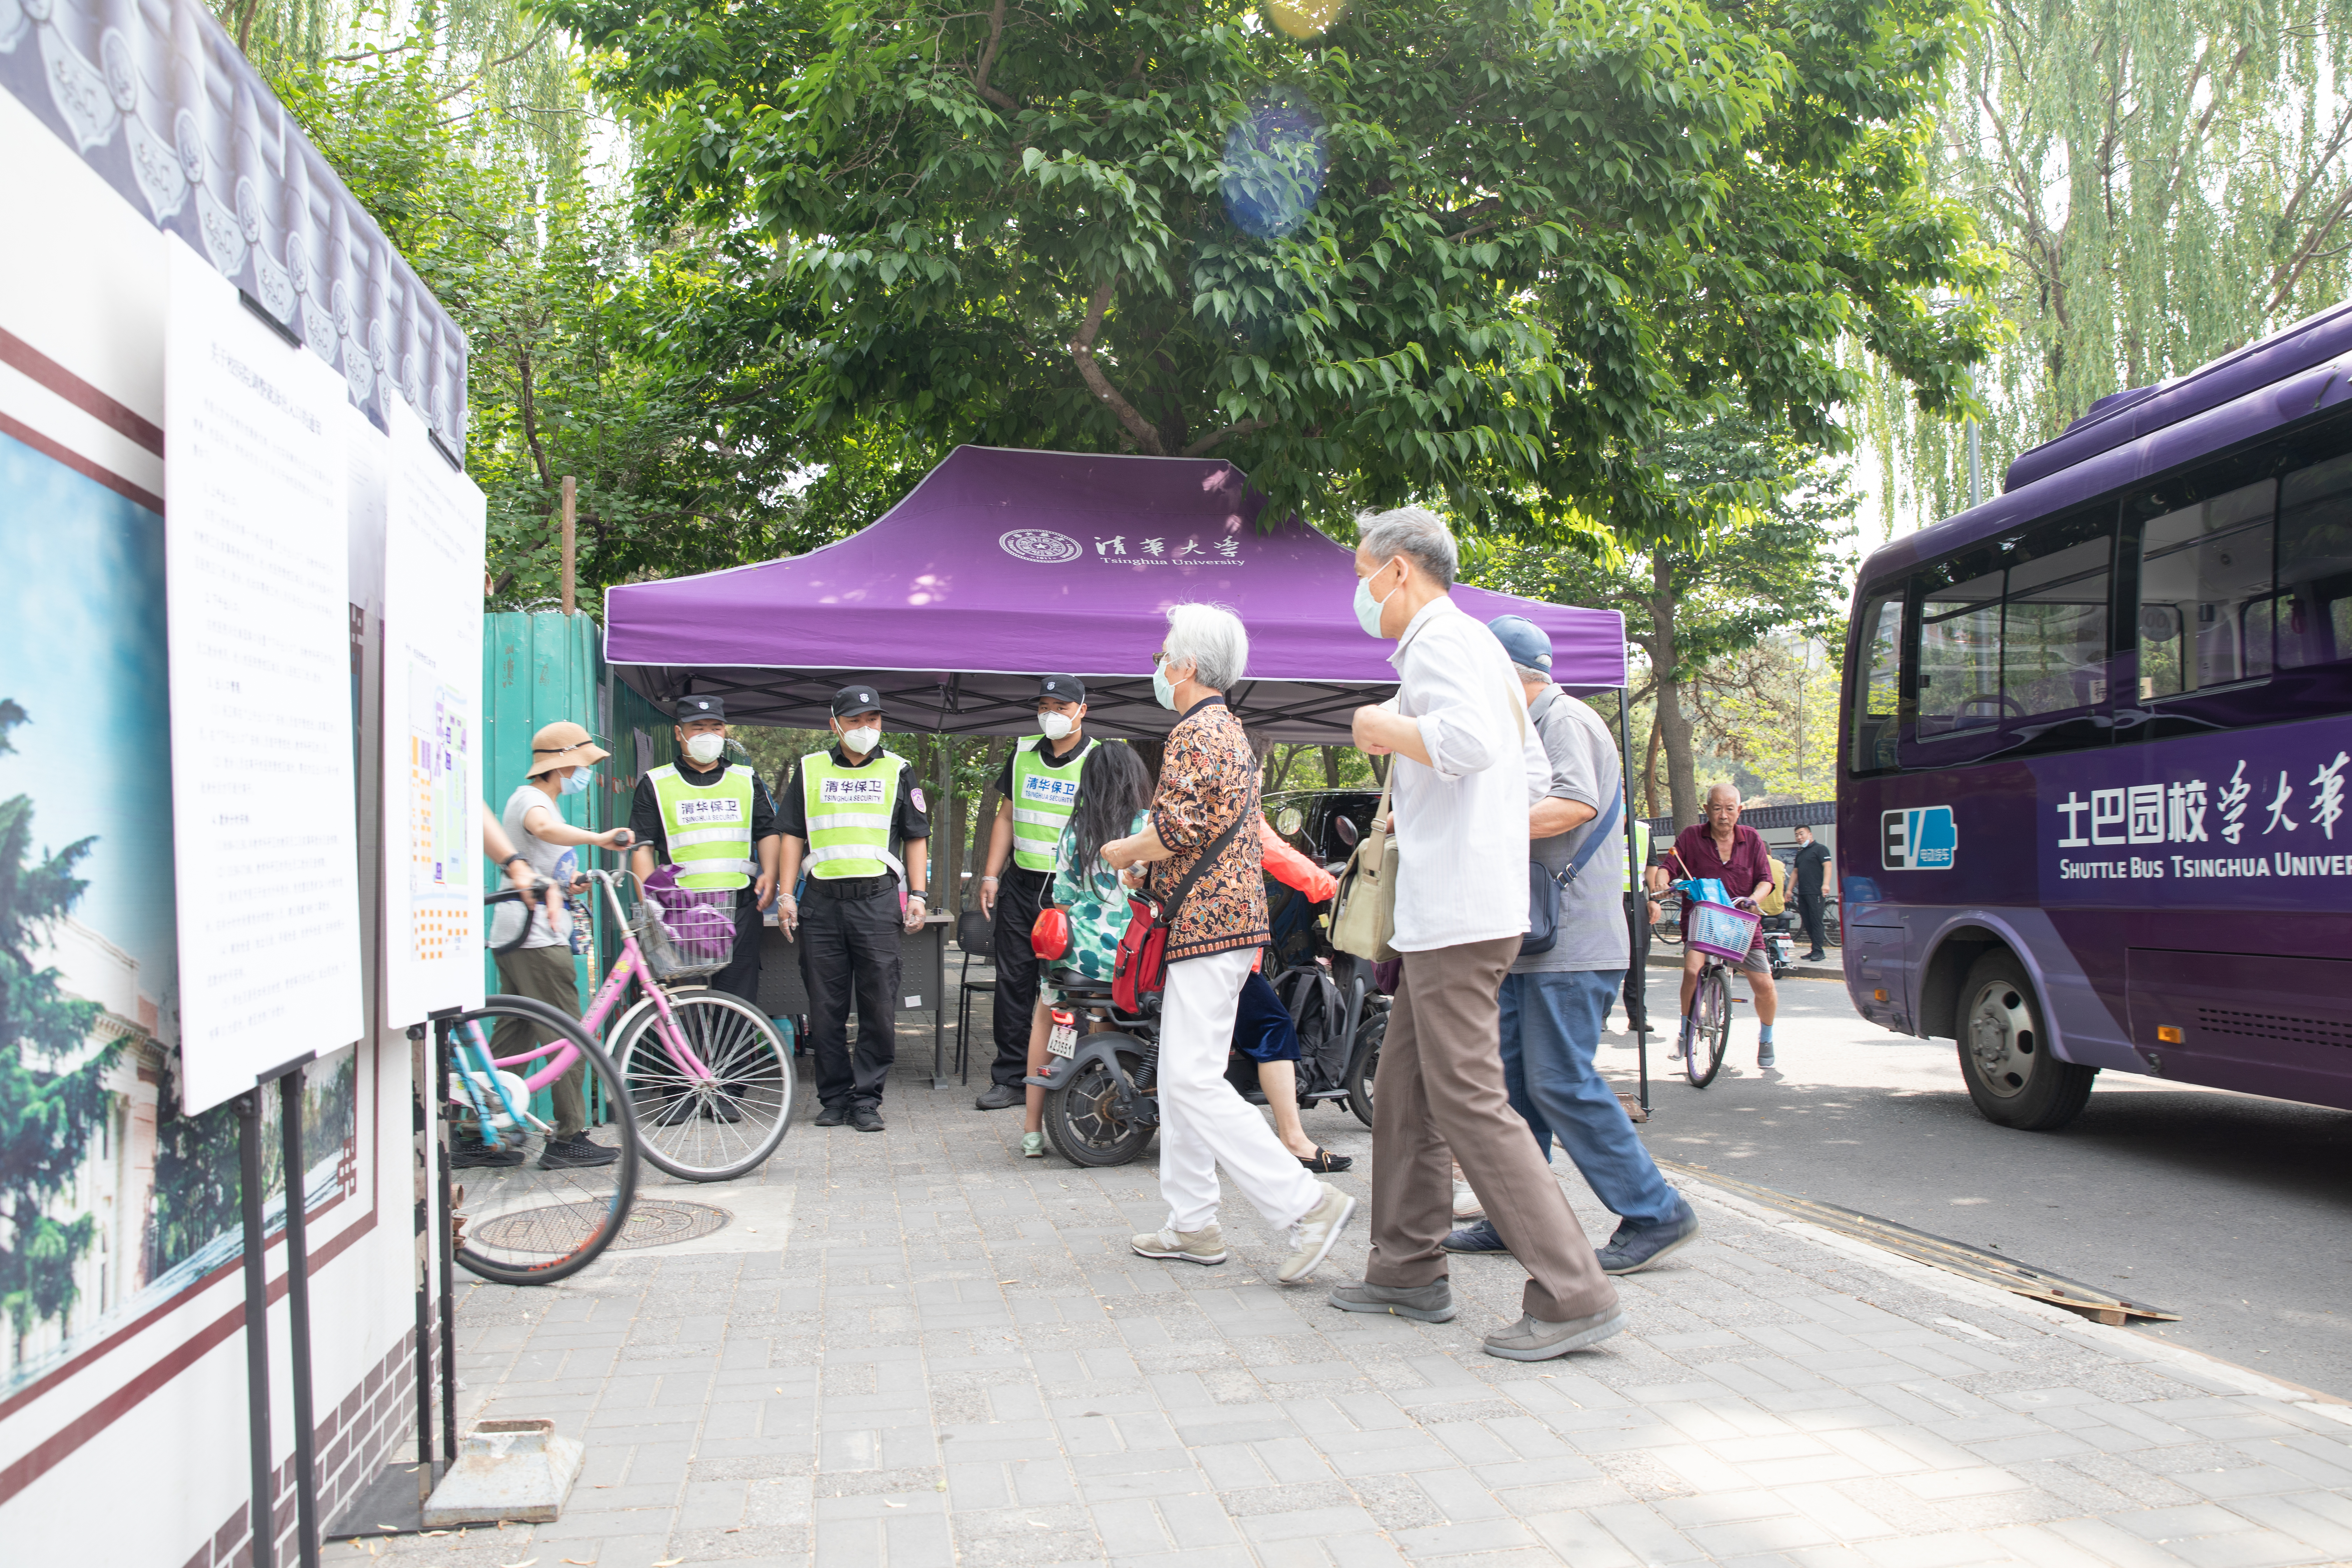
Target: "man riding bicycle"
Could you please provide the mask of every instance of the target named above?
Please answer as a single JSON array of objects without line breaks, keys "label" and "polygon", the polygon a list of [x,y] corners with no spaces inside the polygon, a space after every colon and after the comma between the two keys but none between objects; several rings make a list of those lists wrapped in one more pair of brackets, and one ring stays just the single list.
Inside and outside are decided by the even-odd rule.
[{"label": "man riding bicycle", "polygon": [[[1738,790],[1729,783],[1717,783],[1706,793],[1705,820],[1679,834],[1664,865],[1649,870],[1651,889],[1663,893],[1675,880],[1719,880],[1729,898],[1753,900],[1772,890],[1770,857],[1760,834],[1738,824],[1742,805]],[[1774,1022],[1777,1013],[1777,989],[1764,949],[1759,923],[1746,957],[1738,963],[1751,985],[1759,1027],[1758,1068],[1769,1068],[1775,1065]],[[1702,951],[1687,950],[1680,986],[1680,1028],[1669,1060],[1679,1060],[1692,1048],[1694,1037],[1692,1007],[1698,977],[1708,958]],[[1685,906],[1683,928],[1687,940],[1691,914]]]}]

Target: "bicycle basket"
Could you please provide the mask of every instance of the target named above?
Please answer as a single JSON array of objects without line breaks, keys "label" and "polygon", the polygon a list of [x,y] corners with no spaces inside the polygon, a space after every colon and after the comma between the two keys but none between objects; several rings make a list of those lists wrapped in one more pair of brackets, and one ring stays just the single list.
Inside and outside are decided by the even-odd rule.
[{"label": "bicycle basket", "polygon": [[1759,914],[1709,901],[1686,899],[1685,907],[1687,919],[1686,945],[1736,963],[1744,960],[1755,939],[1761,919]]},{"label": "bicycle basket", "polygon": [[736,935],[735,890],[698,891],[651,887],[632,927],[656,979],[669,981],[706,976],[724,967],[732,957]]}]

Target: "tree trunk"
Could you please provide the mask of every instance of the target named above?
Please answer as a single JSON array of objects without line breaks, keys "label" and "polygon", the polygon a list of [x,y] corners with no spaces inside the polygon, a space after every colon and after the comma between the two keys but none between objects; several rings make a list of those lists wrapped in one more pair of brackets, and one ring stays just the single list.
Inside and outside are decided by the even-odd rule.
[{"label": "tree trunk", "polygon": [[1324,744],[1319,750],[1323,771],[1323,785],[1326,789],[1336,788],[1338,784],[1338,747]]},{"label": "tree trunk", "polygon": [[1643,784],[1646,816],[1654,819],[1660,815],[1656,793],[1656,773],[1661,747],[1661,732],[1654,706],[1654,715],[1645,749]]},{"label": "tree trunk", "polygon": [[1666,551],[1654,552],[1652,565],[1654,594],[1649,605],[1656,652],[1654,666],[1656,721],[1666,759],[1671,807],[1677,830],[1696,824],[1700,816],[1692,740],[1692,725],[1679,700],[1684,687],[1675,641],[1675,601]]}]

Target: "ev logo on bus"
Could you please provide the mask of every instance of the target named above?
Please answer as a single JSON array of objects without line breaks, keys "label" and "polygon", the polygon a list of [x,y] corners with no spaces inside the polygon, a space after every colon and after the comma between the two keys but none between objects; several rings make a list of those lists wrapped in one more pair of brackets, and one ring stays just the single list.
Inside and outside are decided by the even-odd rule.
[{"label": "ev logo on bus", "polygon": [[1957,844],[1957,833],[1952,808],[1948,805],[1883,812],[1881,834],[1883,868],[1889,870],[1948,870],[1953,868]]}]

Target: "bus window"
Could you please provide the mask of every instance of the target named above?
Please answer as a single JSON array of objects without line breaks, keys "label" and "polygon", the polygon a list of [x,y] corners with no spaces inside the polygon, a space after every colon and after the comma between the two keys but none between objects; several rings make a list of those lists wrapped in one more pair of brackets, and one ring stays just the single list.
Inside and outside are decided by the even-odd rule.
[{"label": "bus window", "polygon": [[2276,668],[2285,669],[2352,660],[2352,455],[2315,464],[2288,475],[2284,482],[2278,525],[2276,581],[2279,592],[2263,604],[2263,619],[2273,631]]},{"label": "bus window", "polygon": [[1849,771],[1859,775],[1897,766],[1898,690],[1903,638],[1904,600],[1899,591],[1867,603],[1862,613],[1853,678],[1853,701]]},{"label": "bus window", "polygon": [[2000,631],[2002,574],[1997,571],[1955,584],[1928,585],[1921,605],[1917,687],[1917,734],[1923,740],[1993,724],[2000,712]]},{"label": "bus window", "polygon": [[2069,541],[2063,532],[2039,531],[2021,543],[2020,554],[2038,542],[2050,546],[2048,553],[2011,565],[2002,635],[2002,709],[2010,719],[2025,719],[2099,705],[2107,700],[2110,647],[2108,636],[2109,574],[2113,546],[2111,531],[2103,526],[2093,539]]},{"label": "bus window", "polygon": [[2272,667],[2270,635],[2276,480],[2265,479],[2147,519],[2143,525],[2137,625],[2139,700],[2158,700],[2266,675]]}]

